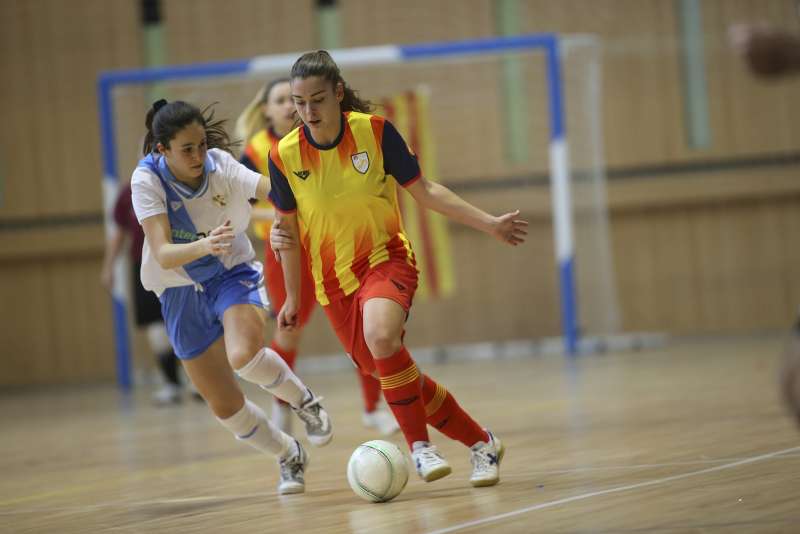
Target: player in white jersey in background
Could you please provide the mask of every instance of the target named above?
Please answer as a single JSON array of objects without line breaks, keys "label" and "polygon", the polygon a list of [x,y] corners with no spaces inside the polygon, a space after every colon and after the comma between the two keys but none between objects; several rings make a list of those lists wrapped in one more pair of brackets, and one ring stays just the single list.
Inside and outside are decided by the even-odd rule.
[{"label": "player in white jersey in background", "polygon": [[133,173],[131,182],[133,206],[145,233],[141,275],[143,287],[158,294],[170,340],[188,375],[218,420],[240,440],[259,450],[277,456],[280,468],[279,494],[304,492],[304,472],[309,458],[299,442],[273,425],[259,406],[246,399],[235,379],[234,373],[288,402],[304,423],[310,443],[320,446],[329,442],[332,436],[330,421],[319,400],[264,341],[267,301],[261,266],[245,233],[250,221],[250,198],[266,198],[270,188],[269,179],[242,166],[229,152],[229,139],[220,122],[187,102],[160,100],[150,108],[145,122],[148,130],[143,149],[144,156]]}]

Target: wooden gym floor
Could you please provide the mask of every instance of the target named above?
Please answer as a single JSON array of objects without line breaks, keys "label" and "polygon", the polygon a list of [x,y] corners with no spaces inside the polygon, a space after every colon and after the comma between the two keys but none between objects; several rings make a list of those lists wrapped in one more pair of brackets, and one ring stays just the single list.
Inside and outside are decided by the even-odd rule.
[{"label": "wooden gym floor", "polygon": [[[335,440],[326,448],[313,450],[305,495],[276,496],[277,471],[273,460],[239,443],[214,420],[203,404],[186,400],[181,406],[158,409],[149,405],[149,391],[138,391],[130,398],[121,397],[112,386],[43,390],[0,395],[0,532],[205,532],[352,533],[537,532],[800,532],[800,435],[776,400],[775,375],[781,339],[750,339],[676,344],[660,350],[583,357],[573,366],[554,356],[494,362],[454,362],[424,368],[447,386],[478,420],[496,432],[508,446],[499,486],[474,490],[468,485],[469,467],[467,450],[433,431],[432,435],[455,469],[451,476],[427,485],[413,475],[404,493],[388,504],[363,503],[349,489],[344,472],[348,456],[358,443],[377,437],[360,426],[360,394],[351,371],[306,376],[308,383],[325,397],[335,425]],[[246,387],[250,397],[268,408],[268,394]]]}]

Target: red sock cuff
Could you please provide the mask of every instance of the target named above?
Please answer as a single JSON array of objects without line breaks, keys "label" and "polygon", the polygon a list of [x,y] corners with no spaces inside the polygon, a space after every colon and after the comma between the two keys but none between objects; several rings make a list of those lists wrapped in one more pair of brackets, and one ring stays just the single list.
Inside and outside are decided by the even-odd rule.
[{"label": "red sock cuff", "polygon": [[404,346],[402,346],[396,353],[389,357],[380,359],[376,358],[374,359],[375,365],[379,375],[382,377],[396,374],[406,369],[412,364],[414,364],[410,354]]}]

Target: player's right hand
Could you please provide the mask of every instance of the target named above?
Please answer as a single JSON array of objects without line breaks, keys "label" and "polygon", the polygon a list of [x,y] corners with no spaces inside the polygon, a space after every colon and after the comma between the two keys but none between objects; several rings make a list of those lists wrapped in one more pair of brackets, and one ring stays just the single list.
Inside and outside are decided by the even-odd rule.
[{"label": "player's right hand", "polygon": [[298,314],[299,308],[292,298],[287,297],[277,317],[278,326],[281,330],[292,331],[297,327],[298,319]]},{"label": "player's right hand", "polygon": [[204,249],[207,254],[218,256],[228,253],[235,235],[229,219],[223,224],[212,230],[207,237],[202,239]]}]

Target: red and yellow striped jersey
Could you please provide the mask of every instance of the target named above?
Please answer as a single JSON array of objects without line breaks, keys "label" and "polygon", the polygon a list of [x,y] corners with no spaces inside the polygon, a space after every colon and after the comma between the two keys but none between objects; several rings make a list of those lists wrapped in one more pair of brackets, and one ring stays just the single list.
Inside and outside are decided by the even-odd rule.
[{"label": "red and yellow striped jersey", "polygon": [[269,159],[269,172],[272,186],[270,199],[279,211],[286,213],[297,212],[302,243],[309,254],[319,303],[326,305],[354,292],[369,268],[393,258],[401,259],[415,266],[412,248],[404,232],[397,199],[396,182],[406,187],[421,177],[417,160],[393,125],[380,116],[348,111],[342,115],[342,128],[339,136],[332,144],[323,146],[316,143],[305,126],[298,127],[271,148]]},{"label": "red and yellow striped jersey", "polygon": [[[265,129],[260,131],[251,137],[240,158],[240,162],[252,170],[268,177],[268,157],[271,146],[279,141],[279,137],[270,129]],[[257,221],[253,220],[252,225],[254,234],[260,239],[264,240],[268,237],[271,226],[271,221]],[[264,199],[257,199],[254,207],[263,208],[270,208],[271,206]]]}]

